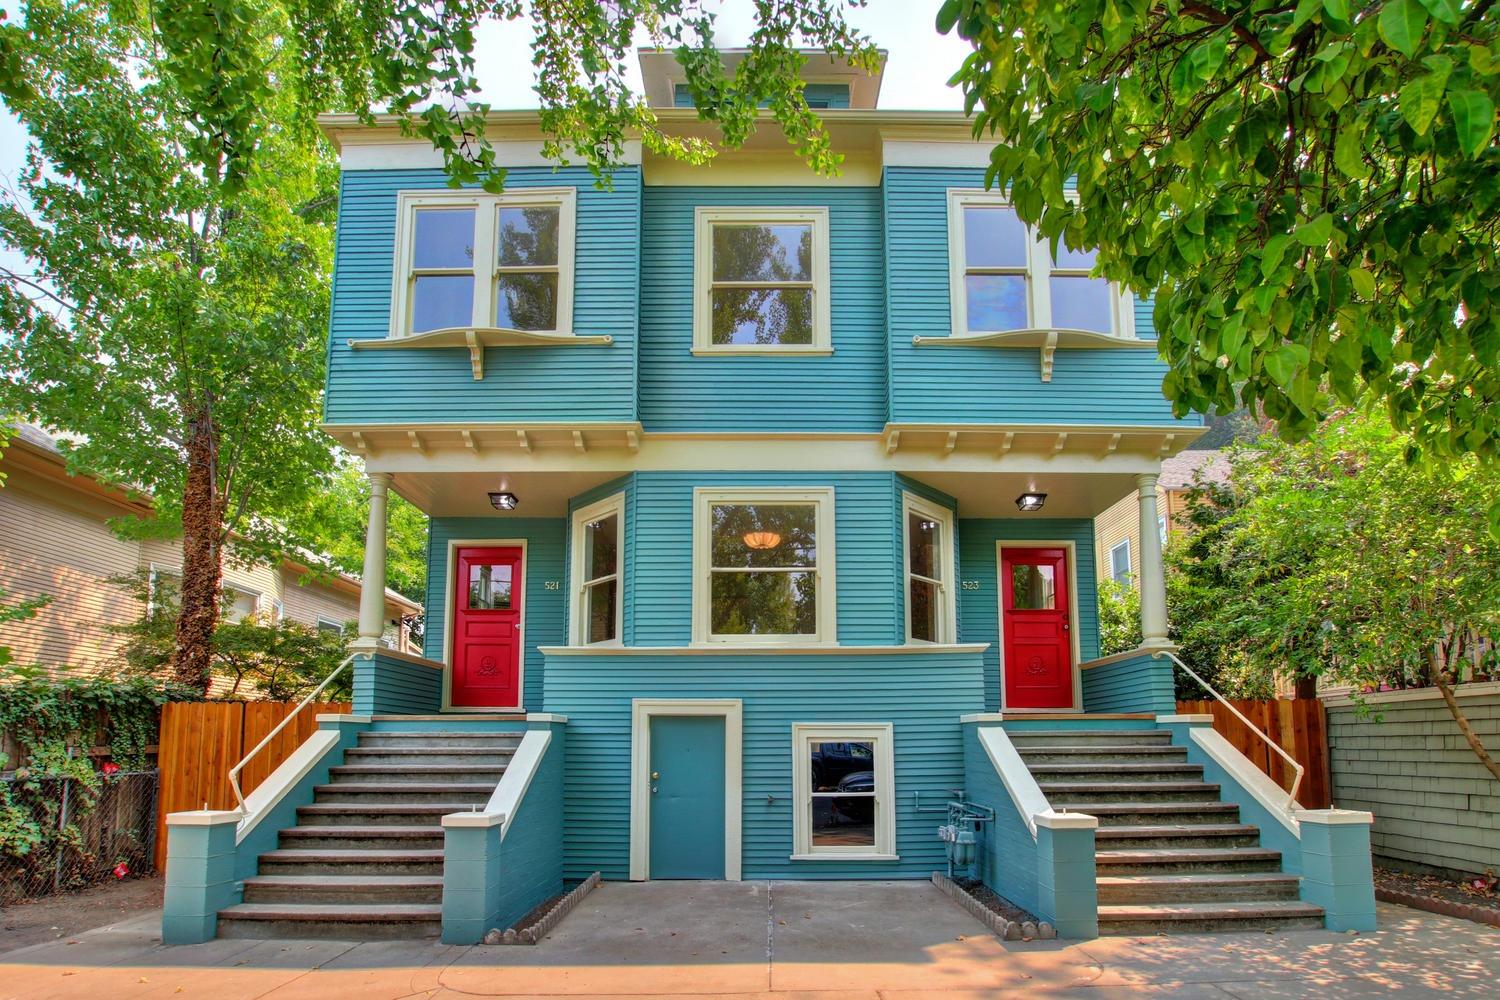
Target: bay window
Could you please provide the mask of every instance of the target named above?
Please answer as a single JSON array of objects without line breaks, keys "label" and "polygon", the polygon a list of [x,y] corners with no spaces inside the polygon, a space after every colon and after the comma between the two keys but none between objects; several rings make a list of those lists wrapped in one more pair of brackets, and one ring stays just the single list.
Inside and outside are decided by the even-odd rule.
[{"label": "bay window", "polygon": [[622,493],[575,511],[573,518],[572,545],[572,579],[574,583],[571,605],[571,641],[577,645],[621,642],[622,552],[624,498]]}]

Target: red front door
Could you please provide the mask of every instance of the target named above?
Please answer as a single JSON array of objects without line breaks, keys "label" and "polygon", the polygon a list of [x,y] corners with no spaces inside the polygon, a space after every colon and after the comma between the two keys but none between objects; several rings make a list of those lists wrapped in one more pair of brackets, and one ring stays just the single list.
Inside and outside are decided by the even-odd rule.
[{"label": "red front door", "polygon": [[523,557],[520,547],[459,548],[454,583],[451,704],[456,707],[520,709],[521,705],[520,668],[522,643]]},{"label": "red front door", "polygon": [[1004,708],[1074,708],[1072,647],[1066,550],[1059,548],[1004,548],[1001,561]]}]

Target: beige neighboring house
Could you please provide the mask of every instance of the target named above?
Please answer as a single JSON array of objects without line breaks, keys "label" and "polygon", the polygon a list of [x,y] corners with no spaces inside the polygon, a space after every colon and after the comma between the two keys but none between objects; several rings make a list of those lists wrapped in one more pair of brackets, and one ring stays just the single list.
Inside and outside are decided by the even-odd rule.
[{"label": "beige neighboring house", "polygon": [[[1227,479],[1230,466],[1225,452],[1217,450],[1189,450],[1163,460],[1156,488],[1159,537],[1163,545],[1186,528],[1185,513],[1188,506],[1187,494],[1200,470],[1206,481],[1221,482]],[[1112,579],[1133,584],[1137,581],[1140,547],[1139,496],[1133,492],[1117,502],[1095,519],[1096,574],[1099,581]]]},{"label": "beige neighboring house", "polygon": [[[0,626],[0,645],[10,646],[15,662],[94,672],[114,662],[123,639],[110,629],[139,619],[144,609],[122,588],[106,581],[144,569],[154,577],[181,574],[181,544],[176,541],[126,541],[112,532],[105,522],[123,515],[150,515],[150,499],[113,489],[89,477],[69,475],[53,438],[34,426],[20,426],[0,457],[0,588],[8,593],[7,602],[47,595],[53,600],[32,619]],[[322,629],[343,631],[358,618],[359,579],[349,574],[325,575],[302,582],[308,566],[289,560],[278,566],[238,567],[225,562],[225,586],[235,592],[234,616],[265,612]],[[403,651],[412,651],[400,619],[422,612],[420,605],[387,588],[384,612],[386,643]]]}]

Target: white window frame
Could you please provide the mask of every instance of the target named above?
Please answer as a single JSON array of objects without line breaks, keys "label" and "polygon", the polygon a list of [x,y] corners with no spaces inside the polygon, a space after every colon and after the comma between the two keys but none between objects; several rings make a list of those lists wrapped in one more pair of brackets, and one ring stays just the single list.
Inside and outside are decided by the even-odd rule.
[{"label": "white window frame", "polygon": [[905,608],[905,637],[908,644],[928,645],[929,641],[914,638],[912,632],[911,583],[914,574],[911,568],[911,548],[910,519],[913,514],[935,521],[940,525],[941,540],[938,562],[939,578],[920,577],[937,585],[939,603],[937,644],[956,642],[956,602],[954,598],[953,511],[910,492],[903,492],[902,523],[903,584],[903,604]]},{"label": "white window frame", "polygon": [[258,615],[262,610],[265,596],[264,592],[252,587],[241,585],[237,585],[230,581],[226,580],[221,583],[222,589],[233,591],[238,596],[253,598],[253,607],[250,615]]},{"label": "white window frame", "polygon": [[319,631],[323,630],[324,626],[330,626],[339,635],[344,635],[346,624],[324,616],[317,616],[315,623],[315,629]]},{"label": "white window frame", "polygon": [[1169,531],[1167,515],[1163,514],[1158,516],[1158,533],[1160,542],[1164,546],[1167,544]]},{"label": "white window frame", "polygon": [[[1109,548],[1110,571],[1110,579],[1118,583],[1127,583],[1134,570],[1130,540],[1127,536]],[[1116,569],[1115,554],[1123,548],[1126,564],[1125,575],[1126,579],[1122,580]]]},{"label": "white window frame", "polygon": [[[892,723],[794,723],[792,729],[793,805],[793,853],[789,859],[802,861],[899,860],[895,847],[894,733]],[[857,847],[815,847],[812,843],[812,820],[811,745],[815,742],[870,742],[874,744],[875,804],[875,844],[873,848]]]},{"label": "white window frame", "polygon": [[[752,647],[826,645],[837,645],[837,602],[835,528],[835,492],[833,488],[801,488],[767,487],[701,488],[694,489],[692,620],[692,644],[713,646],[736,645]],[[711,631],[711,524],[710,510],[713,505],[722,503],[813,504],[817,508],[815,521],[817,560],[815,571],[817,632],[812,635],[753,636],[749,635],[714,635]]]},{"label": "white window frame", "polygon": [[[471,269],[475,279],[470,325],[461,329],[494,329],[497,278],[503,272],[498,263],[499,214],[500,208],[555,207],[559,210],[557,318],[554,330],[532,332],[572,336],[577,190],[573,187],[516,189],[497,195],[475,190],[403,191],[398,193],[396,244],[393,278],[390,338],[421,336],[435,331],[412,334],[410,313],[413,282],[415,216],[418,209],[454,209],[471,208],[475,210],[474,264]],[[505,271],[544,272],[547,267],[506,268]],[[481,261],[488,261],[489,275],[481,275]],[[442,269],[434,273],[464,273],[464,269]]]},{"label": "white window frame", "polygon": [[[829,214],[827,207],[746,207],[700,206],[695,211],[693,342],[692,354],[698,355],[832,355],[831,335]],[[812,281],[805,283],[786,283],[788,287],[808,287],[814,293],[812,343],[804,345],[715,345],[712,338],[713,226],[721,223],[741,225],[812,225]]]},{"label": "white window frame", "polygon": [[[1026,279],[1029,329],[1053,330],[1049,279],[1052,274],[1086,276],[1089,272],[1083,269],[1054,266],[1048,241],[1038,237],[1033,226],[1025,227],[1032,238],[1028,247],[1026,266],[1009,268],[970,268],[967,263],[964,218],[965,209],[973,207],[1008,207],[1012,204],[1004,194],[990,191],[954,188],[948,190],[948,220],[952,335],[956,337],[988,335],[1010,331],[968,329],[966,279],[971,270],[980,273],[1025,273]],[[1129,291],[1111,281],[1111,329],[1109,334],[1094,334],[1130,340],[1136,339],[1133,297]]]},{"label": "white window frame", "polygon": [[[621,492],[576,510],[572,516],[571,543],[572,591],[570,605],[570,642],[576,646],[590,645],[602,647],[623,645],[622,612],[624,587],[625,511],[625,494]],[[586,586],[597,581],[587,580],[583,540],[587,523],[612,515],[618,518],[616,566],[613,576],[616,582],[614,609],[615,639],[591,643],[587,640],[588,618],[586,611]],[[607,575],[596,579],[602,581],[609,579]]]}]

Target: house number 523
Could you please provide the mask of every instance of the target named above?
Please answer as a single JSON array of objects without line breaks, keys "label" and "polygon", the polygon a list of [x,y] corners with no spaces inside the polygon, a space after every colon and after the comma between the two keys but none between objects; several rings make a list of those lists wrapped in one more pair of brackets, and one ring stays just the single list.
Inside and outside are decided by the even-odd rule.
[{"label": "house number 523", "polygon": [[976,591],[980,589],[980,581],[976,580],[963,580],[961,584],[962,589],[968,591]]}]

